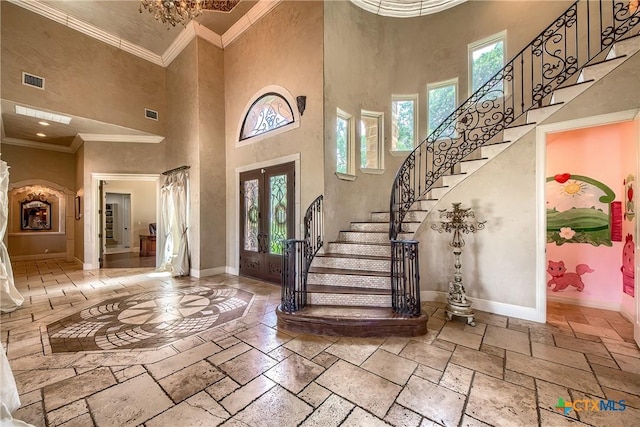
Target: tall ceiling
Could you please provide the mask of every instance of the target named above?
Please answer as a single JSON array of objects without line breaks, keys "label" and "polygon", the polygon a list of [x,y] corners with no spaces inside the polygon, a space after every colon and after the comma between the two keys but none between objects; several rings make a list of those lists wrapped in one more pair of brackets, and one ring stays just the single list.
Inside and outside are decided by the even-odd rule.
[{"label": "tall ceiling", "polygon": [[[94,30],[103,34],[103,39],[113,38],[141,48],[155,58],[155,63],[165,63],[167,52],[174,51],[175,43],[186,30],[196,28],[189,23],[186,28],[180,25],[168,28],[145,9],[141,10],[139,0],[7,0],[10,2],[74,28],[85,27],[84,32],[93,36]],[[69,124],[57,123],[47,128],[45,137],[35,135],[44,131],[39,119],[17,115],[14,102],[2,100],[3,142],[62,151],[73,152],[81,142],[78,138],[96,138],[100,135],[115,135],[126,140],[146,142],[159,141],[163,138],[138,131],[75,116]],[[202,15],[196,18],[197,23],[209,30],[209,34],[225,43],[225,35],[232,33],[234,38],[281,0],[242,0],[231,12],[204,11]],[[375,14],[396,17],[409,17],[435,13],[467,0],[349,0],[355,5]],[[80,26],[71,24],[78,21],[82,22]]]}]

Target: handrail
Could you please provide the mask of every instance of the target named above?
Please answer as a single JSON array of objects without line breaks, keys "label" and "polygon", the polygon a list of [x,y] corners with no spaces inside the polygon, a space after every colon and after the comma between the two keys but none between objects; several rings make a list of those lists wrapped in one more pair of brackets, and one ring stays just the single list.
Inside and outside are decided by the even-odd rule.
[{"label": "handrail", "polygon": [[308,273],[312,262],[319,249],[323,246],[324,234],[323,195],[319,195],[311,204],[306,211],[304,218],[305,229],[304,234],[304,240],[289,239],[283,241],[284,255],[282,259],[282,265],[281,310],[288,313],[292,313],[300,310],[306,306],[307,284]]},{"label": "handrail", "polygon": [[402,221],[413,204],[428,192],[440,177],[452,170],[454,166],[478,148],[484,145],[534,107],[541,107],[551,93],[617,41],[621,40],[634,27],[640,22],[640,9],[631,10],[629,1],[606,0],[598,2],[578,0],[534,39],[446,119],[420,144],[410,153],[397,171],[393,184],[390,198],[389,239],[396,239],[402,230]]}]

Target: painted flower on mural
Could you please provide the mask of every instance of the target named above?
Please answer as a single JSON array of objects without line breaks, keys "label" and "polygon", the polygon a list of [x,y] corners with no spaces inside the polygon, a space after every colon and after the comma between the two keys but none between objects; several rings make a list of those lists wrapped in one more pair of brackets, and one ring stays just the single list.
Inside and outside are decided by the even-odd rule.
[{"label": "painted flower on mural", "polygon": [[572,228],[568,227],[562,227],[559,234],[560,236],[561,237],[568,240],[572,238],[576,233]]}]

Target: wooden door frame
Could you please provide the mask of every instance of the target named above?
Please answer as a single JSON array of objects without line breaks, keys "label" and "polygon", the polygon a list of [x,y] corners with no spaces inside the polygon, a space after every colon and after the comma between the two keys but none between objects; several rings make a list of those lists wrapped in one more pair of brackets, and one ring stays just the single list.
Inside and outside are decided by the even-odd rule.
[{"label": "wooden door frame", "polygon": [[241,173],[257,169],[269,167],[287,163],[294,162],[295,178],[294,183],[295,187],[294,194],[295,205],[294,214],[294,238],[300,239],[302,234],[301,227],[301,209],[300,205],[301,195],[300,166],[300,153],[294,154],[273,159],[266,161],[254,163],[235,168],[233,186],[233,195],[234,199],[233,206],[234,210],[233,215],[233,228],[231,228],[233,235],[227,242],[233,248],[232,256],[228,273],[238,275],[239,271],[240,241],[240,189],[239,185]]}]

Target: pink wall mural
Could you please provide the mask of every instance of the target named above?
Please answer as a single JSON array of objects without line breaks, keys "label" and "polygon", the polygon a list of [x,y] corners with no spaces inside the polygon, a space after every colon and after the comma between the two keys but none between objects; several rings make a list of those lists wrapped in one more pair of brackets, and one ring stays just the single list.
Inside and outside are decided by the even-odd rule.
[{"label": "pink wall mural", "polygon": [[[547,209],[555,208],[559,212],[570,210],[574,207],[578,209],[594,209],[586,212],[595,218],[600,211],[607,216],[607,239],[601,235],[591,239],[572,227],[559,227],[555,224],[555,230],[549,230],[547,248],[547,262],[563,263],[562,272],[570,278],[566,286],[557,287],[555,281],[565,282],[567,278],[556,278],[547,264],[547,295],[551,298],[578,304],[618,310],[624,297],[630,298],[623,290],[622,256],[625,237],[629,234],[633,236],[635,221],[624,221],[623,216],[627,211],[625,190],[627,176],[636,169],[635,161],[636,155],[634,122],[625,122],[551,134],[547,135],[547,163],[546,175],[553,188],[546,187]],[[554,273],[558,273],[559,264],[554,264]],[[617,227],[611,239],[611,226]],[[588,266],[590,272],[584,269],[580,264]],[[613,212],[618,212],[616,218],[612,217]],[[611,202],[620,202],[618,207]],[[602,185],[593,185],[594,181]]]}]

